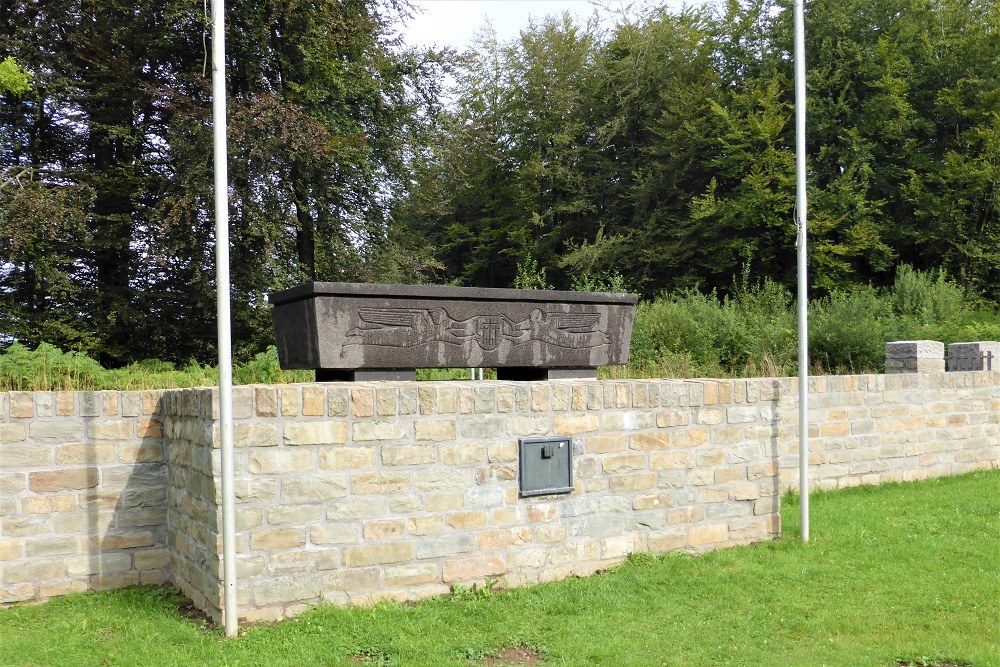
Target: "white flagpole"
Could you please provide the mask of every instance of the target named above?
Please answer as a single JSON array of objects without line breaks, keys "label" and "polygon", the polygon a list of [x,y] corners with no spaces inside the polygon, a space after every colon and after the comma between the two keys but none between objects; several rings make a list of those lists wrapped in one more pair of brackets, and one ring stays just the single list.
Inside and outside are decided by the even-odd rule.
[{"label": "white flagpole", "polygon": [[797,227],[797,271],[799,394],[799,474],[801,538],[803,542],[809,542],[808,415],[808,333],[807,246],[806,137],[806,79],[804,25],[804,0],[794,0],[794,55],[796,142],[796,203],[795,207]]},{"label": "white flagpole", "polygon": [[235,637],[238,633],[238,612],[236,596],[234,462],[233,443],[230,283],[226,94],[224,0],[212,0],[212,75],[216,261],[220,431],[222,467],[223,553],[223,612],[226,637]]}]

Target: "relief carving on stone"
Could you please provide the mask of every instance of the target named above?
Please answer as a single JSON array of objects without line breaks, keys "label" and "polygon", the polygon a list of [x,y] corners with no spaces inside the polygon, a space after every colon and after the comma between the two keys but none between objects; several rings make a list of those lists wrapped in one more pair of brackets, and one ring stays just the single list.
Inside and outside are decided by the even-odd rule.
[{"label": "relief carving on stone", "polygon": [[461,345],[473,340],[485,351],[495,350],[506,340],[516,346],[537,342],[573,349],[586,349],[608,344],[609,340],[606,332],[599,330],[600,314],[595,312],[576,313],[550,312],[535,308],[526,320],[517,322],[504,315],[481,315],[462,320],[454,320],[444,308],[375,308],[363,307],[358,309],[359,325],[348,331],[344,345],[364,345],[405,348],[434,343]]}]

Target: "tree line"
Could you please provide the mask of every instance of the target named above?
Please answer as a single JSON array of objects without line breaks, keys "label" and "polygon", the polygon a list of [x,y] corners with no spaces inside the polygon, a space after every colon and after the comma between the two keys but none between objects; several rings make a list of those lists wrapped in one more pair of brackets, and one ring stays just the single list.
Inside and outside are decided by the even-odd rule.
[{"label": "tree line", "polygon": [[[539,20],[507,44],[487,32],[469,53],[413,49],[401,44],[398,31],[413,9],[403,0],[236,0],[227,4],[234,340],[237,356],[247,359],[271,342],[265,294],[308,279],[566,287],[623,284],[647,296],[688,287],[725,294],[737,277],[789,286],[795,282],[794,141],[790,0],[736,0],[710,7],[625,17],[609,30],[565,16]],[[10,56],[0,110],[0,339],[85,351],[110,366],[150,357],[208,360],[214,355],[214,258],[211,205],[210,35],[202,3],[185,0],[3,0],[0,4],[0,61]],[[806,4],[811,283],[816,296],[891,283],[900,265],[944,270],[968,288],[991,298],[1000,268],[1000,70],[1000,6],[989,0],[812,0]]]}]

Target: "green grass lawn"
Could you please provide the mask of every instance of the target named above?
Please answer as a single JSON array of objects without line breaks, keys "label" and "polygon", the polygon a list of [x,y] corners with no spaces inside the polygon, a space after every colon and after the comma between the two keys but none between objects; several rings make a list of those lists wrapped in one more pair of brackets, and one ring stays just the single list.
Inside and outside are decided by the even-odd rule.
[{"label": "green grass lawn", "polygon": [[503,592],[466,591],[414,605],[382,604],[372,608],[318,608],[298,619],[273,626],[248,629],[238,640],[223,640],[218,631],[182,617],[176,610],[182,599],[170,590],[141,588],[98,594],[72,595],[45,604],[0,610],[0,665],[65,666],[148,665],[156,667],[206,665],[294,667],[348,665],[483,665],[483,657],[506,646],[530,646],[538,650],[546,665],[714,665],[895,666],[905,659],[915,666],[944,662],[981,667],[1000,663],[1000,471],[916,483],[816,494],[812,502],[811,544],[798,541],[798,504],[791,496],[784,502],[784,537],[779,541],[698,556],[635,557],[621,567],[598,576]]}]

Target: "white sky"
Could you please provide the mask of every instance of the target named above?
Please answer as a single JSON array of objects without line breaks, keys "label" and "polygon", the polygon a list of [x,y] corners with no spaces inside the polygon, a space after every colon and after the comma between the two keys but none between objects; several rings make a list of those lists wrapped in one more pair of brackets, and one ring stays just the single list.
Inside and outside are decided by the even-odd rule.
[{"label": "white sky", "polygon": [[[595,6],[590,0],[413,0],[416,8],[423,11],[410,20],[404,32],[407,42],[412,45],[464,48],[470,46],[477,31],[483,28],[487,19],[491,22],[501,42],[515,38],[528,24],[530,16],[539,20],[550,14],[560,15],[567,10],[578,17],[581,23],[594,14]],[[631,3],[622,0],[604,0],[600,3],[607,8],[602,14],[621,9]],[[682,3],[678,0],[664,0],[668,6],[677,7]]]}]

